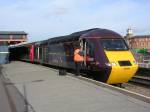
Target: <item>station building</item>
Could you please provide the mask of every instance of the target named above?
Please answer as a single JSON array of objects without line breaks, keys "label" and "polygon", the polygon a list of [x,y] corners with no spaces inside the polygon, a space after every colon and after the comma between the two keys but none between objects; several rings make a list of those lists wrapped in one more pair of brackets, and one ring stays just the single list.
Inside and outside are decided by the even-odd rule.
[{"label": "station building", "polygon": [[23,31],[0,31],[0,44],[4,44],[4,43],[8,45],[18,44],[19,43],[26,42],[27,40],[27,33]]},{"label": "station building", "polygon": [[9,50],[8,46],[11,45],[18,44],[24,42],[28,41],[27,40],[27,33],[26,33],[23,31],[0,31],[0,64],[4,64],[9,62]]}]

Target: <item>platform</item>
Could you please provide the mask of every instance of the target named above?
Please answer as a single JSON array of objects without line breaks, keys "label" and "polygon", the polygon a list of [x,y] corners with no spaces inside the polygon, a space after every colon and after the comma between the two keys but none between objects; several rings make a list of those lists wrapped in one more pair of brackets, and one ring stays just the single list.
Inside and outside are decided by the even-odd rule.
[{"label": "platform", "polygon": [[4,74],[6,78],[10,79],[11,83],[15,85],[23,95],[24,94],[23,87],[24,85],[26,88],[27,100],[32,106],[36,112],[149,112],[150,108],[150,104],[133,98],[120,93],[114,90],[111,90],[107,88],[98,86],[89,82],[84,81],[74,77],[68,76],[59,76],[57,70],[39,65],[29,64],[31,63],[20,62],[16,61],[6,65],[4,65]]},{"label": "platform", "polygon": [[9,79],[4,78],[2,71],[2,67],[0,64],[0,112],[26,112],[24,111],[25,109],[25,101],[23,96],[22,98],[22,96],[16,87],[12,84],[11,85]]},{"label": "platform", "polygon": [[11,112],[11,108],[10,105],[7,94],[5,90],[5,88],[1,79],[0,77],[0,110],[4,112]]}]

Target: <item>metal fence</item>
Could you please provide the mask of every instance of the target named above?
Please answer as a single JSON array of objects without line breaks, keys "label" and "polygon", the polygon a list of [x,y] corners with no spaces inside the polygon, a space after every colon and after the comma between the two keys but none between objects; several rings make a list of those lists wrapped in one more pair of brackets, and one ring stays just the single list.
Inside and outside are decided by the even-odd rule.
[{"label": "metal fence", "polygon": [[142,54],[134,53],[134,55],[136,59],[136,60],[138,63],[140,68],[150,68],[150,54]]}]

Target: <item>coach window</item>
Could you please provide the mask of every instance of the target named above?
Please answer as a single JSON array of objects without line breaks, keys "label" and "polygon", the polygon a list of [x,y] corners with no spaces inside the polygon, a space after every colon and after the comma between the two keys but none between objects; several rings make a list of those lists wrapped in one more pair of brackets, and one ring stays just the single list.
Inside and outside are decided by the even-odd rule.
[{"label": "coach window", "polygon": [[67,42],[65,43],[64,44],[64,49],[65,53],[67,56],[71,56],[73,51],[72,44],[72,43]]}]

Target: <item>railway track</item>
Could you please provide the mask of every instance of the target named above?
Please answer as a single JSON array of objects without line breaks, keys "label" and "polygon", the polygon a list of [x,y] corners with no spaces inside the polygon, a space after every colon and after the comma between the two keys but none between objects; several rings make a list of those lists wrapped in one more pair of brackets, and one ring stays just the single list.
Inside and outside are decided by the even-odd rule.
[{"label": "railway track", "polygon": [[128,82],[130,82],[142,85],[150,87],[150,77],[142,76],[135,76]]},{"label": "railway track", "polygon": [[136,76],[143,76],[150,77],[150,68],[139,68],[136,74]]}]

